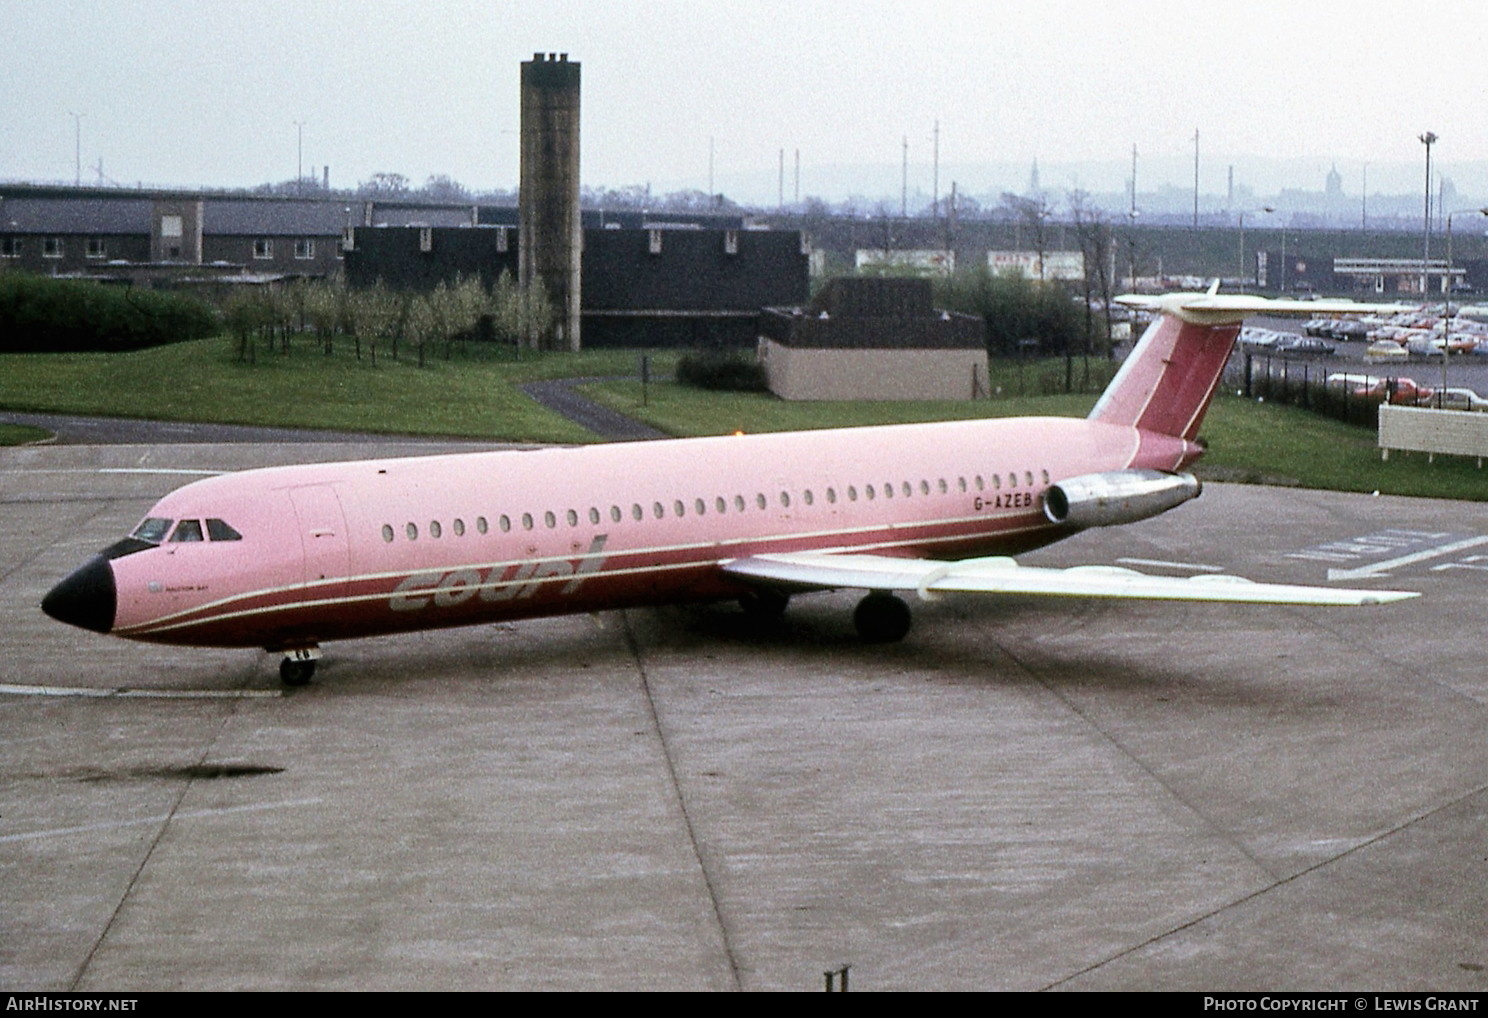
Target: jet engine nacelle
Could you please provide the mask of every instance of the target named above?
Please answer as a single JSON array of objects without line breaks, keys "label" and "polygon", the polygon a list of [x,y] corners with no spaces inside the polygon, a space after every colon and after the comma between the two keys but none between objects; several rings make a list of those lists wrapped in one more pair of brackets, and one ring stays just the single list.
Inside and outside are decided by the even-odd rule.
[{"label": "jet engine nacelle", "polygon": [[1193,475],[1146,469],[1132,469],[1083,475],[1067,479],[1048,489],[1044,499],[1044,513],[1051,522],[1082,528],[1126,524],[1155,516],[1198,496],[1201,490],[1200,482]]}]

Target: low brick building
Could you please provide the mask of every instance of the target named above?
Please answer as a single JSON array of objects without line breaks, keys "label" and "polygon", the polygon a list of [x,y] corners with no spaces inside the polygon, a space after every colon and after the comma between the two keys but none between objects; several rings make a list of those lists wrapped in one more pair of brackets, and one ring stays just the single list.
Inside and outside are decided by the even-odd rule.
[{"label": "low brick building", "polygon": [[830,280],[806,308],[770,308],[762,315],[758,350],[771,390],[786,400],[963,400],[988,395],[988,363],[984,322],[978,317],[934,309],[929,280],[849,277]]}]

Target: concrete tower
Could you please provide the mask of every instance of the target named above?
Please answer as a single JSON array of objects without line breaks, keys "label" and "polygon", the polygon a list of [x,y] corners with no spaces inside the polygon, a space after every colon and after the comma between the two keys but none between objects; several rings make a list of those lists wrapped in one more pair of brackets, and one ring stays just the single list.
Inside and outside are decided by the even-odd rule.
[{"label": "concrete tower", "polygon": [[[568,61],[568,54],[538,54],[521,65],[519,284],[524,288],[536,284],[543,286],[558,314],[551,346],[576,351],[580,350],[580,276],[582,237],[579,200],[580,180],[580,63]],[[527,342],[538,343],[543,337],[531,336]]]}]

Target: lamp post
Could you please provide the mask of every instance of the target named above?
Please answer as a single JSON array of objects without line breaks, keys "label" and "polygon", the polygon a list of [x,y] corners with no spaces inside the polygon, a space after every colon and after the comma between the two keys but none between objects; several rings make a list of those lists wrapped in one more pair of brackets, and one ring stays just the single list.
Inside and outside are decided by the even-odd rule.
[{"label": "lamp post", "polygon": [[1423,258],[1422,267],[1421,290],[1424,302],[1429,289],[1429,260],[1431,221],[1431,147],[1439,138],[1433,132],[1427,131],[1417,137],[1425,145],[1426,157],[1425,164],[1426,168],[1424,194]]},{"label": "lamp post", "polygon": [[1453,269],[1452,220],[1454,216],[1461,214],[1472,214],[1488,216],[1488,207],[1455,210],[1446,214],[1446,303],[1443,316],[1442,381],[1438,396],[1438,408],[1444,408],[1447,383],[1447,368],[1450,355],[1450,343],[1452,332],[1453,315],[1451,295],[1453,283]]},{"label": "lamp post", "polygon": [[[1240,211],[1239,216],[1239,261],[1238,265],[1241,293],[1246,293],[1245,242],[1245,219],[1246,211]],[[1268,214],[1276,210],[1270,206],[1265,206],[1247,211]]]}]

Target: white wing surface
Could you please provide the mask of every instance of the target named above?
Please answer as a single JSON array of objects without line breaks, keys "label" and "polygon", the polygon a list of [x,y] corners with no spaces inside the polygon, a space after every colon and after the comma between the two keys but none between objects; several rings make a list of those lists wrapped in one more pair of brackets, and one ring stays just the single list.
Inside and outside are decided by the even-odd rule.
[{"label": "white wing surface", "polygon": [[770,585],[809,588],[858,588],[872,590],[913,590],[926,600],[943,593],[990,593],[1139,599],[1351,606],[1386,603],[1420,596],[1417,592],[1318,587],[1261,583],[1228,574],[1187,577],[1154,576],[1119,566],[1081,566],[1063,569],[1021,566],[1007,556],[947,562],[870,555],[802,552],[758,555],[723,563],[724,573]]}]

